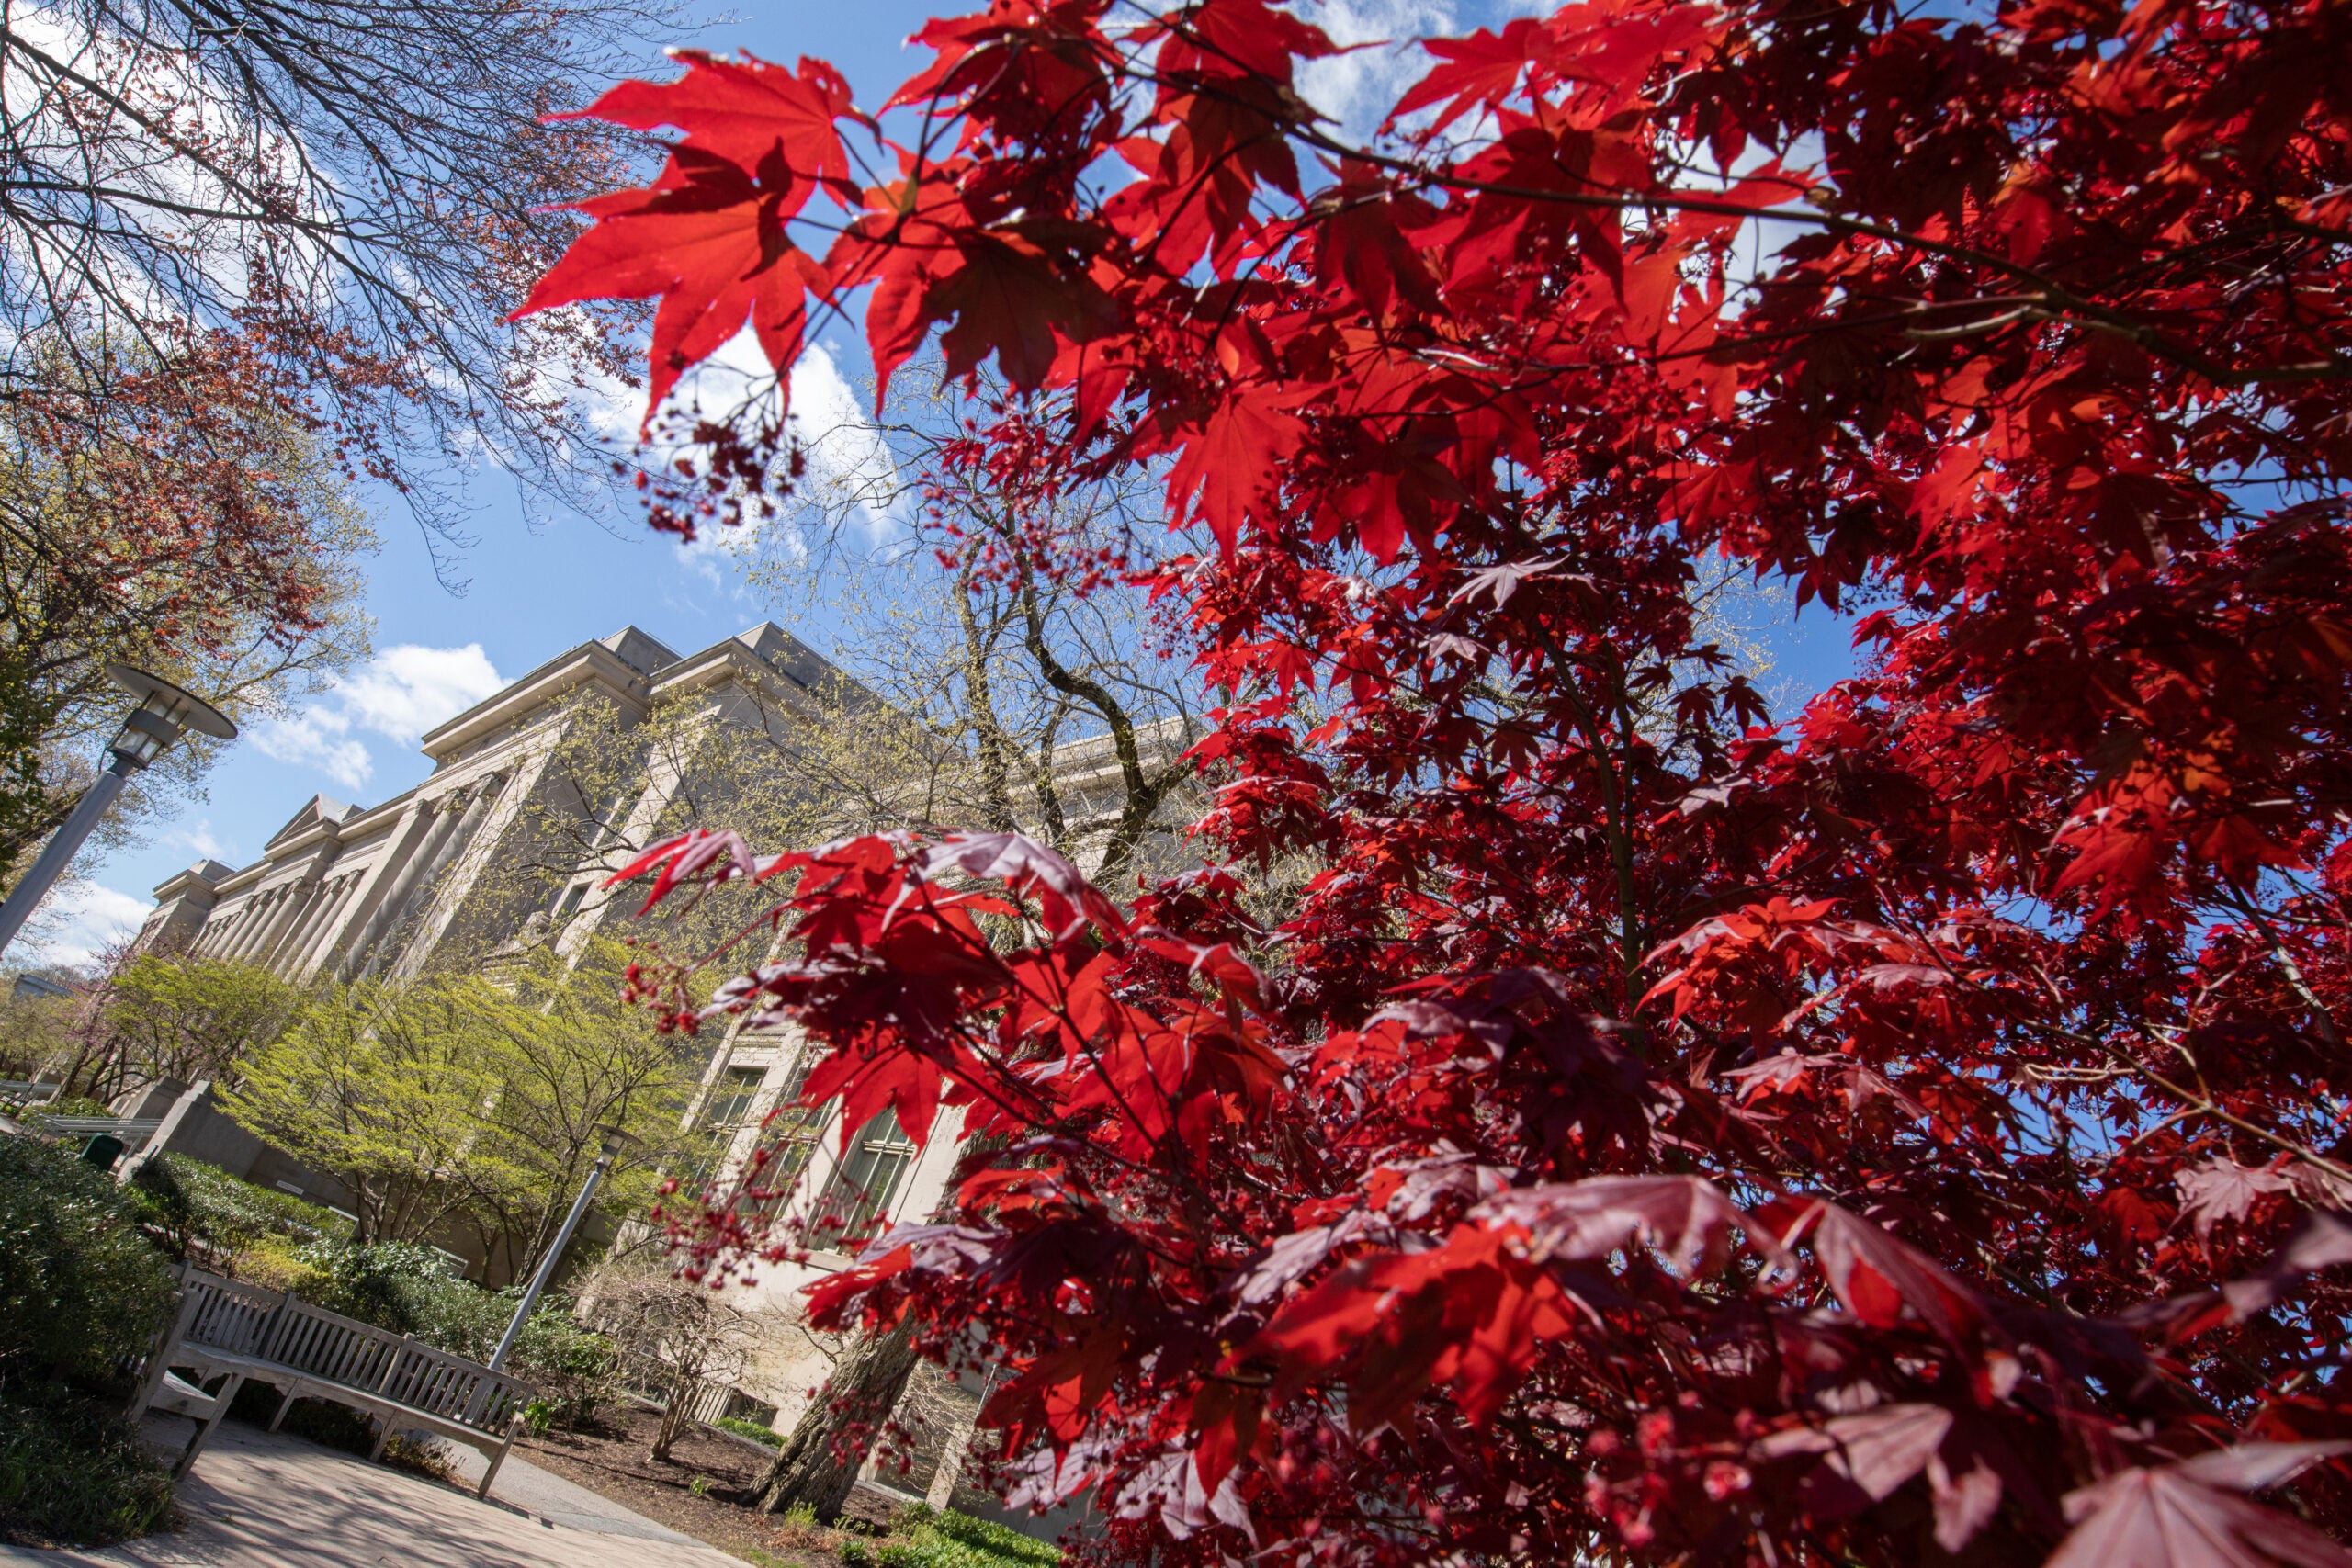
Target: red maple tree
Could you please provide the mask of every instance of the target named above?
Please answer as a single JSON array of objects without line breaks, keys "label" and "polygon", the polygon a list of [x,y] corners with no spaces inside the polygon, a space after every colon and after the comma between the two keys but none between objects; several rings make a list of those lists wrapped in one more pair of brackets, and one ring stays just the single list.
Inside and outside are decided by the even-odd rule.
[{"label": "red maple tree", "polygon": [[[715,1004],[792,1017],[823,1047],[806,1095],[925,1129],[944,1103],[985,1134],[941,1221],[890,1233],[816,1293],[827,1323],[915,1321],[938,1355],[986,1346],[1010,1371],[987,1409],[1019,1501],[1095,1489],[1117,1560],[2145,1563],[2352,1562],[2343,1264],[2352,1260],[2344,1020],[2352,1016],[2352,544],[2345,524],[2352,407],[2352,10],[2314,1],[2018,0],[1993,8],[1598,0],[1446,40],[1374,137],[1349,141],[1299,96],[1296,69],[1334,46],[1297,13],[1232,0],[1114,17],[1106,0],[1003,1],[922,30],[935,61],[869,119],[830,69],[689,57],[680,83],[622,89],[594,112],[681,133],[658,185],[589,204],[596,222],[531,301],[654,295],[657,388],[752,323],[781,378],[811,310],[862,306],[883,378],[935,332],[954,375],[989,361],[1012,389],[962,454],[1035,513],[1028,547],[1050,566],[1056,487],[1118,465],[1159,464],[1175,515],[1206,521],[1222,548],[1164,570],[1225,706],[1199,756],[1219,786],[1200,836],[1229,862],[1116,902],[1016,836],[885,836],[762,862],[721,831],[657,849],[650,902],[708,877],[783,875],[786,948]],[[1715,556],[1856,615],[1866,668],[1780,725],[1699,628],[1692,587]],[[671,521],[722,511],[780,436],[773,407],[702,423],[709,485]],[[1245,868],[1283,857],[1316,872],[1272,925],[1250,918]],[[761,1244],[722,1209],[689,1228],[707,1262]]]}]

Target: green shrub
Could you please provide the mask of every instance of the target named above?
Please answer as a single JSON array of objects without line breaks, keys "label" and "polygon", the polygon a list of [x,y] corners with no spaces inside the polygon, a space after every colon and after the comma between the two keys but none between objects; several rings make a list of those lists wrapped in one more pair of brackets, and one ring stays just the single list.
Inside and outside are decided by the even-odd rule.
[{"label": "green shrub", "polygon": [[863,1540],[851,1536],[842,1540],[836,1549],[838,1559],[844,1568],[869,1568],[874,1560],[873,1551]]},{"label": "green shrub", "polygon": [[875,1560],[879,1568],[1055,1568],[1062,1555],[1055,1545],[1030,1538],[1007,1527],[951,1510],[934,1510],[922,1504],[909,1504],[897,1510],[891,1522],[895,1539],[881,1548]]},{"label": "green shrub", "polygon": [[166,1522],[174,1511],[174,1489],[167,1471],[146,1454],[119,1411],[51,1383],[43,1385],[18,1384],[0,1404],[0,1538],[22,1543],[93,1545],[146,1534]]},{"label": "green shrub", "polygon": [[[291,1285],[305,1300],[391,1331],[411,1335],[439,1349],[477,1361],[489,1359],[522,1300],[519,1287],[491,1292],[451,1273],[447,1257],[423,1245],[393,1243],[360,1247],[321,1242],[297,1250],[294,1257],[310,1273]],[[566,1298],[548,1294],[535,1307],[508,1359],[508,1369],[537,1382],[542,1394],[574,1426],[590,1418],[598,1404],[610,1398],[619,1361],[611,1339],[577,1324]]]},{"label": "green shrub", "polygon": [[70,1118],[106,1117],[115,1114],[107,1102],[85,1096],[71,1096],[29,1102],[26,1105],[26,1119],[36,1123],[44,1117]]},{"label": "green shrub", "polygon": [[732,1416],[723,1416],[711,1424],[718,1428],[757,1441],[773,1448],[782,1448],[786,1438],[770,1427],[747,1420]]},{"label": "green shrub", "polygon": [[224,1262],[223,1267],[243,1282],[266,1291],[289,1291],[307,1302],[317,1302],[323,1293],[317,1271],[299,1256],[299,1249],[276,1237],[265,1237]]},{"label": "green shrub", "polygon": [[202,1161],[165,1154],[144,1164],[130,1183],[148,1202],[144,1222],[159,1242],[182,1258],[197,1251],[216,1262],[277,1241],[280,1249],[348,1237],[350,1223],[322,1205],[243,1180]]},{"label": "green shrub", "polygon": [[51,1373],[85,1383],[110,1383],[125,1360],[142,1355],[174,1310],[175,1296],[164,1260],[137,1229],[138,1205],[107,1175],[35,1136],[0,1135],[0,1381]]},{"label": "green shrub", "polygon": [[335,1241],[321,1241],[297,1248],[294,1257],[313,1272],[304,1297],[314,1304],[394,1332],[429,1337],[421,1319],[435,1315],[434,1300],[447,1286],[469,1288],[451,1274],[445,1256],[419,1243],[379,1243],[360,1247]]},{"label": "green shrub", "polygon": [[1001,1524],[948,1509],[937,1514],[932,1527],[941,1535],[1006,1559],[1042,1564],[1058,1564],[1062,1552],[1054,1543],[1039,1540]]}]

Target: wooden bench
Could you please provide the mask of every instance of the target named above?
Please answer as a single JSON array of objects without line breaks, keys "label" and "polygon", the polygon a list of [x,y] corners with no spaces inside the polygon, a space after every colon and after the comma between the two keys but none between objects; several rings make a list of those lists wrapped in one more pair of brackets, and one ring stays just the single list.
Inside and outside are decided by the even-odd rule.
[{"label": "wooden bench", "polygon": [[[490,1461],[476,1495],[484,1497],[515,1438],[526,1424],[524,1411],[536,1393],[533,1383],[302,1302],[289,1292],[270,1292],[182,1266],[182,1311],[148,1360],[129,1413],[134,1421],[150,1408],[175,1410],[201,1423],[173,1473],[185,1474],[243,1381],[268,1382],[283,1395],[269,1429],[276,1430],[298,1398],[320,1398],[360,1411],[377,1424],[374,1461],[397,1430],[423,1430],[476,1449]],[[196,1383],[221,1374],[230,1380],[214,1396],[172,1375],[178,1368],[194,1371]],[[190,1408],[189,1394],[209,1407]]]}]

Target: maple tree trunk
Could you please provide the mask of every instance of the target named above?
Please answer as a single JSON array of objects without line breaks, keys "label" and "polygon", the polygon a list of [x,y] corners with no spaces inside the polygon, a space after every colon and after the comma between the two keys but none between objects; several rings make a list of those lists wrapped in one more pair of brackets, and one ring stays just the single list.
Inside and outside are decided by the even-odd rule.
[{"label": "maple tree trunk", "polygon": [[[816,1394],[759,1484],[761,1510],[773,1514],[807,1503],[822,1523],[832,1524],[847,1499],[874,1438],[896,1408],[918,1359],[912,1341],[914,1318],[910,1314],[887,1333],[865,1333],[852,1346]],[[1001,1134],[983,1134],[964,1143],[961,1169],[1005,1146]],[[932,1219],[950,1213],[958,1183],[952,1176]]]},{"label": "maple tree trunk", "polygon": [[831,1525],[838,1517],[854,1486],[869,1444],[842,1439],[851,1435],[876,1433],[894,1409],[916,1362],[910,1316],[887,1333],[865,1335],[853,1346],[806,1411],[760,1483],[760,1509],[772,1515],[806,1503],[820,1522]]}]

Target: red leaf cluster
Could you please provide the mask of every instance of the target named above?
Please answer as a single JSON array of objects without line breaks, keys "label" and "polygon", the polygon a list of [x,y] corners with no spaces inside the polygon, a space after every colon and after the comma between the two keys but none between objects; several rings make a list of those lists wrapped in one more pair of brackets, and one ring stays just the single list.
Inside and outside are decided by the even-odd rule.
[{"label": "red leaf cluster", "polygon": [[[866,839],[786,859],[792,956],[741,979],[718,1005],[788,1013],[822,1046],[807,1094],[920,1126],[946,1104],[983,1134],[946,1223],[886,1236],[817,1294],[826,1322],[917,1320],[941,1356],[981,1345],[1010,1371],[987,1410],[1016,1497],[1044,1503],[1095,1486],[1113,1558],[1434,1561],[2339,1562],[2352,1516],[2345,1470],[2346,1034],[2352,1013],[2352,12],[2315,0],[1947,9],[1592,0],[1444,41],[1375,137],[1350,142],[1299,97],[1297,70],[1330,40],[1260,0],[1193,0],[1134,27],[1095,0],[1003,4],[924,29],[936,61],[893,100],[924,117],[884,184],[841,183],[841,100],[746,140],[710,68],[615,108],[686,133],[661,184],[605,203],[547,297],[662,292],[656,371],[743,320],[797,321],[776,231],[820,184],[843,214],[815,292],[865,295],[869,344],[885,376],[933,332],[958,376],[991,361],[1010,395],[975,416],[968,463],[1030,489],[1141,469],[1217,542],[1157,581],[1223,705],[1196,757],[1216,787],[1199,837],[1236,864],[1307,868],[1272,930],[1247,919],[1236,874],[1145,889],[1125,908],[1015,838]],[[1863,670],[1776,724],[1707,616],[1726,571],[1856,614]],[[712,1257],[761,1244],[719,1213],[695,1236]]]}]

